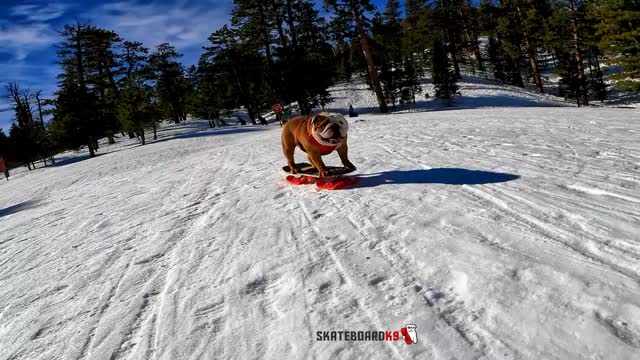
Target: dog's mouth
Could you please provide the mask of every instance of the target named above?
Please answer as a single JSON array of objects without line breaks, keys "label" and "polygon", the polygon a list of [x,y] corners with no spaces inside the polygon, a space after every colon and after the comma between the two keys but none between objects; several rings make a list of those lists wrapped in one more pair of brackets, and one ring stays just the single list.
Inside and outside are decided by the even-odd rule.
[{"label": "dog's mouth", "polygon": [[338,144],[342,141],[344,137],[342,135],[339,127],[333,124],[332,126],[325,128],[326,129],[317,135],[323,142],[334,145]]},{"label": "dog's mouth", "polygon": [[339,135],[336,136],[338,137],[334,137],[326,138],[322,136],[319,137],[324,141],[324,142],[329,143],[334,145],[340,143],[340,142],[343,138]]}]

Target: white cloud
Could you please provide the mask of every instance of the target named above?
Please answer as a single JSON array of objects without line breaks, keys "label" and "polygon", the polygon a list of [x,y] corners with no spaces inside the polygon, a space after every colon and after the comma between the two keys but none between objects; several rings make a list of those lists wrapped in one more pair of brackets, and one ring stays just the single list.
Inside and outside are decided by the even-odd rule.
[{"label": "white cloud", "polygon": [[28,54],[32,51],[51,46],[58,40],[55,31],[47,24],[40,24],[39,23],[26,25],[18,24],[0,24],[0,53],[7,53],[13,55],[18,60],[22,60],[26,58]]},{"label": "white cloud", "polygon": [[233,0],[218,0],[207,3],[182,1],[167,3],[160,2],[142,3],[135,1],[123,1],[101,5],[83,15],[90,18],[96,25],[114,30],[126,39],[132,41],[141,41],[148,47],[152,48],[163,42],[169,42],[179,50],[206,45],[208,36],[223,25],[228,22]]},{"label": "white cloud", "polygon": [[15,6],[10,9],[10,11],[13,16],[22,17],[29,21],[40,22],[44,22],[59,18],[64,15],[66,11],[70,8],[70,5],[63,3],[50,3],[45,5],[31,4],[24,4]]}]

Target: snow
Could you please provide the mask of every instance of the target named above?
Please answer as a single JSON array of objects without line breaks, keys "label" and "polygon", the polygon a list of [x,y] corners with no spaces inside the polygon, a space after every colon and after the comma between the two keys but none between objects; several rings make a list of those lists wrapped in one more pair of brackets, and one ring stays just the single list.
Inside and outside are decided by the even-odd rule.
[{"label": "snow", "polygon": [[[501,84],[491,80],[472,76],[464,76],[463,80],[458,82],[459,92],[463,95],[455,97],[455,109],[491,107],[503,107],[507,106],[516,107],[565,106],[574,106],[574,104],[552,95],[534,93],[515,86]],[[340,84],[331,89],[333,101],[325,108],[336,111],[346,113],[345,109],[352,105],[361,113],[377,112],[378,108],[376,98],[363,80],[354,80],[353,82]],[[435,91],[432,83],[426,81],[420,85],[420,90],[416,97],[416,107],[412,104],[402,105],[398,104],[396,110],[420,110],[451,109],[448,105],[434,97]]]},{"label": "snow", "polygon": [[[278,126],[254,126],[207,129],[206,120],[162,127],[159,140],[140,147],[128,139],[100,149],[101,156],[91,159],[69,157],[57,166],[29,172],[19,171],[8,181],[0,182],[0,359],[220,359],[243,358],[288,359],[637,359],[640,355],[640,116],[632,109],[574,108],[556,100],[471,79],[464,85],[478,89],[459,100],[460,109],[429,105],[386,115],[364,112],[350,123],[350,157],[363,178],[357,188],[339,191],[318,191],[311,185],[294,187],[285,182]],[[316,331],[345,330],[398,330],[407,324],[416,324],[419,342],[316,342]],[[363,109],[371,98],[364,92],[356,106]],[[328,164],[340,164],[336,153],[325,157]]]}]

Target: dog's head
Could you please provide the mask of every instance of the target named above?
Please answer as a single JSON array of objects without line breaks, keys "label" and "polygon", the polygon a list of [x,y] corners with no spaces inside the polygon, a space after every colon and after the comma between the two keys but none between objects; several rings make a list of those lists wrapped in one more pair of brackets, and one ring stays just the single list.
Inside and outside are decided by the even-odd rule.
[{"label": "dog's head", "polygon": [[311,123],[313,134],[317,141],[324,145],[330,145],[330,146],[339,144],[347,135],[348,129],[348,123],[345,117],[340,114],[333,114],[326,112],[322,112],[312,118]]}]

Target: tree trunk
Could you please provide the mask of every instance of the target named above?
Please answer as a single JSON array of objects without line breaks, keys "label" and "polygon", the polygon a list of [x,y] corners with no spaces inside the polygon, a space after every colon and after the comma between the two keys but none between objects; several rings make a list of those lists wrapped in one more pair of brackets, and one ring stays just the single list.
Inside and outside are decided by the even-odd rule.
[{"label": "tree trunk", "polygon": [[282,28],[283,19],[281,15],[275,0],[271,1],[272,8],[271,13],[276,16],[276,20],[275,22],[281,45],[283,49],[287,49],[288,47],[287,38],[285,35],[283,27]]},{"label": "tree trunk", "polygon": [[141,128],[137,130],[140,137],[140,140],[143,146],[144,145],[146,144],[145,134],[144,131],[145,130]]},{"label": "tree trunk", "polygon": [[[574,41],[575,51],[575,56],[577,64],[578,78],[578,92],[577,96],[578,106],[580,106],[580,101],[584,105],[588,105],[588,95],[586,90],[585,81],[584,66],[583,59],[580,47],[581,46],[579,32],[575,19],[572,18],[571,22],[572,28],[572,33]],[[569,0],[570,5],[574,13],[578,10],[575,1],[576,0]]]},{"label": "tree trunk", "polygon": [[[253,125],[257,125],[256,119],[255,110],[252,105],[251,105],[246,106],[246,107],[249,118]],[[246,123],[240,116],[236,116],[238,117],[238,119],[242,120],[241,123],[242,125],[246,125]]]},{"label": "tree trunk", "polygon": [[286,0],[287,12],[287,24],[288,24],[292,40],[292,46],[294,50],[295,51],[296,51],[298,47],[298,43],[296,31],[294,26],[293,13],[292,7],[291,0]]},{"label": "tree trunk", "polygon": [[155,140],[157,140],[157,129],[155,121],[152,121],[152,125],[154,137],[152,138]]},{"label": "tree trunk", "polygon": [[[530,42],[529,32],[525,28],[523,32],[523,38],[528,55],[531,69],[535,84],[537,89],[539,93],[544,93],[543,87],[536,60],[536,55],[535,50]],[[521,13],[520,7],[517,7],[518,16],[523,27],[524,25]]]},{"label": "tree trunk", "polygon": [[95,156],[95,154],[93,146],[94,146],[94,141],[92,136],[89,136],[88,139],[87,147],[88,147],[90,158],[96,157]]},{"label": "tree trunk", "polygon": [[180,124],[179,115],[173,105],[170,105],[171,108],[172,118],[175,124]]},{"label": "tree trunk", "polygon": [[77,27],[75,28],[76,32],[75,46],[76,54],[75,52],[76,62],[76,67],[79,84],[82,90],[86,90],[86,86],[84,72],[84,65],[82,49],[82,38],[84,38],[82,32],[83,28],[79,21],[77,21]]},{"label": "tree trunk", "polygon": [[45,125],[44,123],[42,110],[41,105],[40,94],[38,91],[36,94],[36,98],[39,116],[39,118],[43,131],[46,131]]},{"label": "tree trunk", "polygon": [[110,129],[107,135],[109,145],[110,144],[115,144],[115,140],[113,134],[111,130]]},{"label": "tree trunk", "polygon": [[129,129],[127,131],[129,138],[130,139],[132,139],[136,137],[135,132],[133,130]]},{"label": "tree trunk", "polygon": [[539,93],[544,93],[544,91],[536,60],[536,56],[535,52],[533,48],[530,44],[529,39],[528,32],[524,31],[524,39],[525,45],[527,49],[530,65],[536,88]]},{"label": "tree trunk", "polygon": [[379,105],[380,112],[385,113],[389,112],[384,97],[382,89],[375,65],[363,27],[363,22],[355,1],[351,0],[351,12],[355,22],[361,48],[361,49],[366,60],[370,79]]}]

